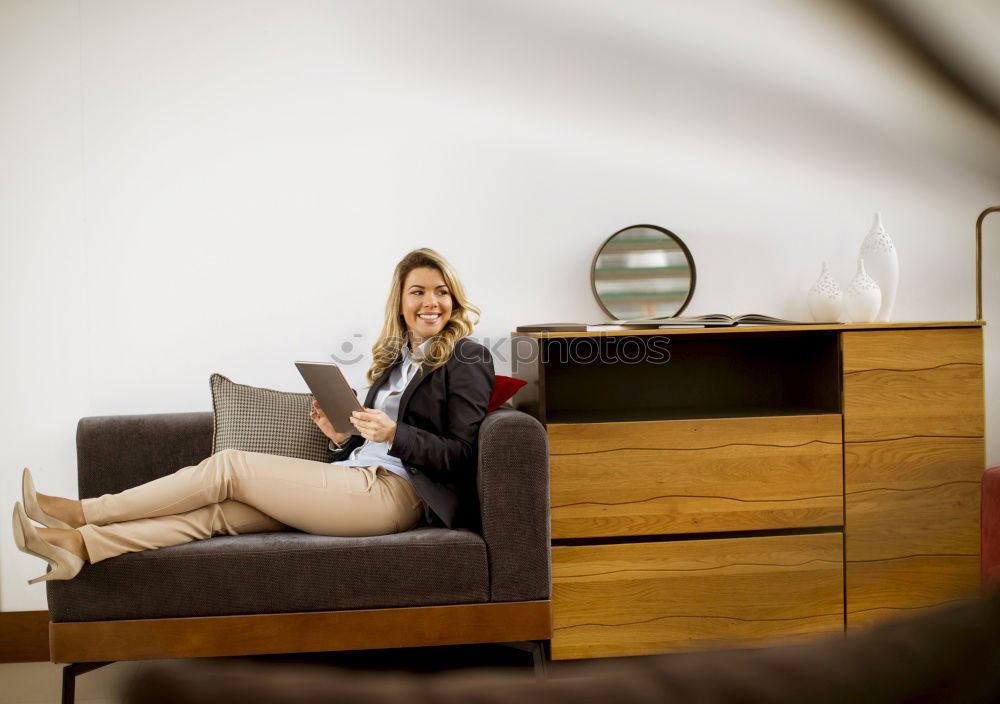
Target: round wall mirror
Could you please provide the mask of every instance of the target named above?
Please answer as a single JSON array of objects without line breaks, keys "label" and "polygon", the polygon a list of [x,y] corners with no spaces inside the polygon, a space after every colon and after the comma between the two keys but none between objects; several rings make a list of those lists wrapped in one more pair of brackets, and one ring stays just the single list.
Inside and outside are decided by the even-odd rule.
[{"label": "round wall mirror", "polygon": [[591,271],[592,290],[601,308],[614,319],[623,320],[642,318],[672,317],[680,314],[688,304],[695,290],[696,272],[692,255],[680,238],[666,229],[651,225],[635,225],[618,231],[606,240],[595,255]]}]

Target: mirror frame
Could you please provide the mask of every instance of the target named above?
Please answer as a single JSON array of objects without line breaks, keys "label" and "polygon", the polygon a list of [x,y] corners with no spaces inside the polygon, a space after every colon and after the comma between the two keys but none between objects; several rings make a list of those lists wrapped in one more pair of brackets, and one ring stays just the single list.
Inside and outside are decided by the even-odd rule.
[{"label": "mirror frame", "polygon": [[613,320],[619,318],[605,306],[596,289],[595,272],[598,260],[604,248],[613,238],[626,231],[637,228],[644,228],[658,231],[676,242],[684,254],[690,269],[690,287],[686,298],[677,311],[668,317],[677,317],[682,313],[691,301],[696,287],[697,275],[694,259],[685,243],[674,233],[662,227],[648,224],[636,224],[621,229],[610,236],[602,243],[593,257],[590,269],[590,280],[592,292],[601,309]]}]

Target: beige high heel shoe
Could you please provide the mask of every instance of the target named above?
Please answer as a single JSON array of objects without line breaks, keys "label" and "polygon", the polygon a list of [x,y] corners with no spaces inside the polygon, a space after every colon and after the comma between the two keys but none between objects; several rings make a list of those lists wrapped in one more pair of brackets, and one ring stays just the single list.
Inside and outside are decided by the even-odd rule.
[{"label": "beige high heel shoe", "polygon": [[30,519],[49,528],[54,528],[71,529],[72,527],[64,522],[48,514],[41,509],[37,501],[37,495],[29,469],[25,466],[22,476],[22,494],[24,511]]},{"label": "beige high heel shoe", "polygon": [[20,502],[15,502],[13,518],[13,534],[16,545],[23,552],[43,559],[51,565],[52,570],[36,578],[29,580],[29,584],[52,580],[66,580],[71,579],[77,575],[85,564],[85,560],[65,549],[51,544],[42,539],[35,527],[28,518]]}]

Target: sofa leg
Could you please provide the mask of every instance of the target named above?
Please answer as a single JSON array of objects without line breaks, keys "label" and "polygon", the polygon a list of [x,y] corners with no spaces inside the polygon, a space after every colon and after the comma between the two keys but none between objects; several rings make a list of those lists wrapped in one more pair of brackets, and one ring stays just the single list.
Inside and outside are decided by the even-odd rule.
[{"label": "sofa leg", "polygon": [[548,641],[540,640],[542,641],[531,641],[533,646],[532,650],[536,680],[540,682],[546,681],[548,676],[548,668],[547,670],[548,656],[547,649],[548,645]]},{"label": "sofa leg", "polygon": [[548,672],[547,667],[548,657],[547,648],[549,641],[545,640],[529,641],[507,642],[499,644],[509,647],[515,648],[532,654],[536,680],[540,682],[546,681]]},{"label": "sofa leg", "polygon": [[74,704],[75,698],[75,683],[77,675],[83,674],[112,663],[111,662],[96,662],[72,663],[65,666],[63,670],[62,691],[62,704]]}]

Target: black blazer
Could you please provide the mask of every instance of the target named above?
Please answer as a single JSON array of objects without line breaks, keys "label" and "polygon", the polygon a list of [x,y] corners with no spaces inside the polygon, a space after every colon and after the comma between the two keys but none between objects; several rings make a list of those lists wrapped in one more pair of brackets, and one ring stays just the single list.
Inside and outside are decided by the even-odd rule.
[{"label": "black blazer", "polygon": [[[414,489],[444,525],[450,528],[460,524],[471,527],[477,526],[476,485],[478,427],[484,419],[495,381],[492,358],[488,349],[468,338],[458,340],[451,356],[444,365],[427,374],[423,366],[406,387],[400,400],[396,432],[388,454],[400,459],[410,476]],[[399,357],[374,383],[366,395],[365,407],[372,408],[379,389],[386,384],[393,369],[402,362]],[[332,452],[332,461],[347,459],[353,450],[364,443],[364,438],[353,434],[341,449]]]}]

